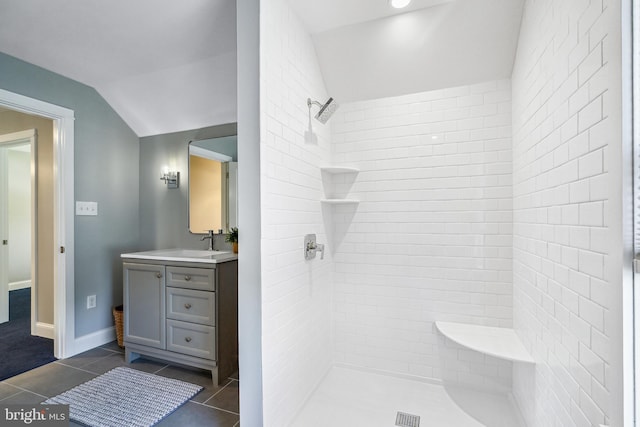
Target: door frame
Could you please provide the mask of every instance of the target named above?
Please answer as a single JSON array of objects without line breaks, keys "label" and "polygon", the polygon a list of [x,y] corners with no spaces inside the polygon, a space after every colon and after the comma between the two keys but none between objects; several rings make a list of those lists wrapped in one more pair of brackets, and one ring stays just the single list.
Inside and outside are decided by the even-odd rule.
[{"label": "door frame", "polygon": [[618,419],[612,418],[611,425],[618,424],[625,427],[640,426],[638,415],[640,411],[640,241],[638,216],[640,205],[638,198],[640,194],[640,163],[638,159],[640,143],[640,80],[633,77],[640,71],[640,25],[640,0],[621,0],[621,6],[622,86],[622,153],[624,160],[622,164],[623,222],[624,231],[623,236],[622,307],[622,391],[622,413]]},{"label": "door frame", "polygon": [[53,120],[53,157],[54,161],[53,176],[53,185],[54,211],[53,215],[54,245],[51,249],[54,254],[54,354],[55,358],[64,358],[75,354],[75,318],[74,295],[74,130],[74,111],[70,109],[0,89],[0,106],[16,111],[47,118]]},{"label": "door frame", "polygon": [[[0,144],[1,148],[9,149],[13,146],[29,144],[30,148],[30,186],[31,190],[30,199],[30,212],[31,216],[30,221],[31,236],[30,253],[30,275],[32,285],[31,300],[31,334],[34,335],[36,331],[36,327],[37,287],[37,215],[37,138],[36,140],[37,133],[35,129],[16,132],[0,135]],[[0,315],[0,322],[9,321],[8,286],[8,272],[7,255],[5,252],[0,259],[0,268],[2,271],[0,281],[0,303],[2,306],[0,313],[7,315]],[[3,223],[0,227],[0,229],[7,231],[7,235],[2,237],[8,237],[9,225],[7,216],[3,208],[3,212],[0,216]],[[8,185],[7,176],[4,172],[0,178],[0,184],[6,192]],[[1,159],[0,155],[0,161],[4,163],[8,159]],[[4,289],[3,283],[7,284],[7,289]]]}]

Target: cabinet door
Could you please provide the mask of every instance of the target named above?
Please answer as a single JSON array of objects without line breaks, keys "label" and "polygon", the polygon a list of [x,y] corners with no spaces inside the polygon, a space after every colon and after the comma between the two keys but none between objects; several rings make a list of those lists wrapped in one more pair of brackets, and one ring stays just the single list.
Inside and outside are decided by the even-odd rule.
[{"label": "cabinet door", "polygon": [[124,273],[124,341],[157,348],[164,349],[166,344],[165,307],[165,267],[160,265],[135,264],[125,263],[123,267]]}]

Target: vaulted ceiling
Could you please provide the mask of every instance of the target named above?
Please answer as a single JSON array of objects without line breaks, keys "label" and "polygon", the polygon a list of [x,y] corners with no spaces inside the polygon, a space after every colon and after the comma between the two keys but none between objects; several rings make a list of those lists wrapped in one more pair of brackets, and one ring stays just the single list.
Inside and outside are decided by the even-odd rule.
[{"label": "vaulted ceiling", "polygon": [[[0,51],[94,87],[139,136],[169,133],[236,121],[236,2],[232,0],[191,0],[169,1],[145,0],[0,0]],[[408,8],[400,10],[390,8],[387,0],[288,0],[312,36],[327,88],[339,102],[378,98],[467,84],[511,76],[524,0],[413,0]]]},{"label": "vaulted ceiling", "polygon": [[63,1],[41,0],[0,0],[0,51],[93,87],[105,98],[139,136],[145,136],[197,128],[236,120],[236,10],[234,0],[191,0],[169,1],[145,0],[67,0]]},{"label": "vaulted ceiling", "polygon": [[372,99],[469,84],[510,77],[515,56],[524,0],[413,0],[407,9],[392,9],[386,0],[291,0],[292,6],[312,35],[327,89],[338,102]]}]

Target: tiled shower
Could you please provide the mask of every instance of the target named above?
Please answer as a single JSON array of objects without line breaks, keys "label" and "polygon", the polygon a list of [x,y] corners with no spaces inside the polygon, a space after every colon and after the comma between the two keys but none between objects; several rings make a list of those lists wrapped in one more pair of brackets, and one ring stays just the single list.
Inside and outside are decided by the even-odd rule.
[{"label": "tiled shower", "polygon": [[486,364],[470,351],[461,367],[457,357],[446,357],[434,325],[435,319],[507,327],[512,327],[511,245],[512,235],[511,95],[510,81],[502,80],[467,86],[349,104],[342,107],[332,122],[332,152],[334,161],[340,164],[357,164],[361,170],[350,185],[350,196],[360,200],[358,207],[338,207],[333,211],[334,231],[341,239],[334,256],[334,362],[430,378],[446,378],[471,384],[507,387],[511,382],[511,371],[502,364]]},{"label": "tiled shower", "polygon": [[[261,102],[262,300],[264,426],[289,426],[336,366],[432,384],[447,384],[511,396],[512,405],[528,427],[621,425],[622,364],[620,280],[622,196],[618,190],[621,175],[620,2],[605,0],[526,0],[512,75],[450,88],[343,104],[326,126],[314,121],[306,105],[307,97],[324,100],[329,97],[311,37],[286,0],[268,0],[261,3]],[[537,363],[533,367],[497,359],[462,347],[444,338],[433,325],[436,320],[513,328]],[[328,249],[324,260],[304,261],[301,237],[313,232]],[[329,176],[319,169],[327,165],[356,166],[358,173]],[[321,198],[349,197],[360,203],[334,206],[320,204]]]}]

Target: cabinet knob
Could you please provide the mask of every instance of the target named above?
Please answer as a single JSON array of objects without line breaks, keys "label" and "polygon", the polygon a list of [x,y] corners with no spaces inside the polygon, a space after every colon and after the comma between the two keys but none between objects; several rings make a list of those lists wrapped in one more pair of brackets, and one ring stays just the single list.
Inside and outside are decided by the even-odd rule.
[{"label": "cabinet knob", "polygon": [[185,303],[187,304],[184,304],[184,307],[187,309],[189,309],[193,306],[189,303]]},{"label": "cabinet knob", "polygon": [[185,340],[187,342],[191,342],[192,338],[190,337],[186,337]]},{"label": "cabinet knob", "polygon": [[156,273],[156,277],[158,278],[162,278],[162,273],[158,273],[160,272]]},{"label": "cabinet knob", "polygon": [[191,276],[190,275],[186,275],[185,277],[185,281],[189,281],[191,280]]}]

